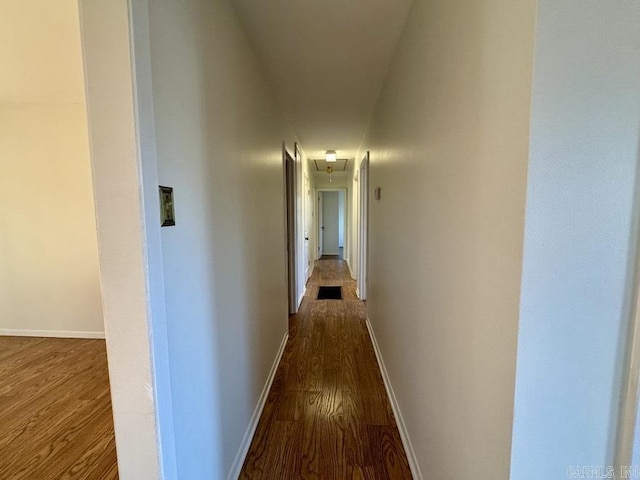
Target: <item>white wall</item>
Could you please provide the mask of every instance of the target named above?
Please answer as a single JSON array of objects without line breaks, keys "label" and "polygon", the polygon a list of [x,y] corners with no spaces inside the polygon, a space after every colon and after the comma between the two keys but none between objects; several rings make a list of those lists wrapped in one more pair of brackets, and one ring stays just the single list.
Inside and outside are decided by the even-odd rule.
[{"label": "white wall", "polygon": [[66,336],[103,336],[104,330],[100,294],[96,232],[82,76],[82,65],[77,5],[75,1],[66,0],[53,7],[43,0],[4,1],[0,2],[0,62],[3,66],[0,81],[0,200],[2,207],[0,215],[0,334],[12,334]]},{"label": "white wall", "polygon": [[349,173],[345,172],[333,173],[331,182],[327,173],[321,172],[314,172],[313,176],[315,183],[315,188],[349,188]]},{"label": "white wall", "polygon": [[159,183],[174,187],[176,226],[161,229],[178,478],[225,478],[230,470],[287,327],[287,295],[285,275],[285,239],[282,154],[283,139],[292,151],[295,139],[286,126],[259,65],[227,0],[190,0],[179,2],[150,2],[150,41]]},{"label": "white wall", "polygon": [[631,1],[616,2],[557,0],[539,0],[533,94],[524,258],[511,479],[566,478],[569,465],[612,466],[616,419],[620,392],[621,356],[624,346],[629,282],[628,259],[632,246],[632,219],[639,214],[633,210],[640,135],[640,3]]},{"label": "white wall", "polygon": [[370,199],[370,264],[368,294],[368,311],[423,477],[435,480],[458,478],[508,479],[509,472],[524,213],[535,12],[535,1],[476,0],[435,1],[415,0],[358,159],[371,150],[370,188],[381,187],[381,200]]},{"label": "white wall", "polygon": [[96,237],[85,108],[82,103],[58,103],[0,104],[0,167],[2,174],[0,193],[2,233],[0,239],[0,333],[55,335],[102,335],[104,331],[100,294]]}]

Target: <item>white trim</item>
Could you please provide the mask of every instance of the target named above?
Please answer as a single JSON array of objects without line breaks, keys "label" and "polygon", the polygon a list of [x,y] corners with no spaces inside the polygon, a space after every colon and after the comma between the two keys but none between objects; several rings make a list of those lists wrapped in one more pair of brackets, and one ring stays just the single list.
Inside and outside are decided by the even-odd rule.
[{"label": "white trim", "polygon": [[[640,251],[640,241],[637,234],[638,224],[636,220],[633,226],[635,232],[632,245],[628,253],[628,263],[632,268],[628,277],[628,288],[627,292],[628,302],[623,318],[627,320],[624,350],[622,359],[623,365],[619,407],[615,435],[614,454],[614,466],[617,472],[623,466],[633,465],[634,453],[637,449],[638,436],[640,432],[636,431],[640,397]],[[633,210],[634,214],[633,218],[637,218],[637,213],[640,208],[640,196],[635,194]]]},{"label": "white trim", "polygon": [[369,206],[369,174],[370,152],[367,151],[358,169],[359,174],[357,226],[358,230],[358,263],[357,284],[360,294],[359,298],[366,301],[367,295],[368,257],[368,244]]},{"label": "white trim", "polygon": [[304,298],[306,294],[307,289],[306,285],[305,285],[301,294],[298,300],[297,307],[298,311]]},{"label": "white trim", "polygon": [[247,454],[249,449],[270,390],[278,367],[286,346],[288,339],[288,333],[286,333],[279,348],[263,389],[249,424],[239,448],[229,473],[226,480],[234,480],[238,479]]},{"label": "white trim", "polygon": [[409,464],[413,478],[416,480],[424,480],[418,463],[415,454],[406,426],[395,395],[373,330],[373,327],[367,317],[366,322],[367,327],[374,349],[375,353],[382,375],[384,383],[392,408],[397,424],[401,438]]},{"label": "white trim", "polygon": [[[629,322],[627,336],[627,344],[624,355],[624,367],[620,398],[620,409],[618,413],[616,439],[614,455],[614,464],[617,472],[623,466],[632,465],[633,455],[637,434],[636,430],[639,399],[640,365],[640,283],[637,279],[639,273],[634,273],[634,288],[632,295],[631,310],[629,314]],[[640,271],[640,267],[637,263],[634,267],[636,272]]]},{"label": "white trim", "polygon": [[42,330],[9,329],[0,329],[0,336],[12,336],[35,337],[69,338],[100,339],[105,339],[105,332],[75,331]]}]

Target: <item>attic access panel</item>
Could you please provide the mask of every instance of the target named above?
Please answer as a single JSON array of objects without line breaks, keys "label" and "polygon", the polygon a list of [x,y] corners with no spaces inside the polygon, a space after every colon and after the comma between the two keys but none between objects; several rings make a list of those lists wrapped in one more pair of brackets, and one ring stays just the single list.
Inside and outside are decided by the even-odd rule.
[{"label": "attic access panel", "polygon": [[315,159],[311,160],[314,170],[320,172],[325,172],[328,166],[332,167],[334,172],[343,171],[347,171],[349,159],[339,158],[334,162],[328,162],[324,159]]}]

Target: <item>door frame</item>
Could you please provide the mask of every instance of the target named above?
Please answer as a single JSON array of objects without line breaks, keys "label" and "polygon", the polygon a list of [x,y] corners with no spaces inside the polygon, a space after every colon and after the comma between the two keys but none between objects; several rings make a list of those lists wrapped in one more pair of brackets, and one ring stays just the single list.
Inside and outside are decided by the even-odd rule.
[{"label": "door frame", "polygon": [[290,153],[287,148],[284,141],[282,147],[283,176],[284,192],[285,246],[285,262],[287,283],[288,301],[288,312],[290,315],[296,313],[297,307],[296,255],[297,236],[296,201],[296,165],[295,156]]},{"label": "door frame", "polygon": [[368,260],[369,224],[369,171],[370,153],[368,150],[360,163],[359,172],[359,188],[358,237],[358,256],[358,268],[357,283],[358,295],[361,300],[366,300],[367,296],[367,290],[368,270],[369,264]]},{"label": "door frame", "polygon": [[300,243],[299,246],[298,259],[299,263],[298,280],[302,280],[301,288],[303,292],[299,293],[298,308],[306,291],[306,283],[310,276],[313,267],[311,259],[312,255],[311,245],[312,241],[313,218],[312,214],[313,204],[313,193],[311,189],[311,182],[308,171],[303,166],[305,159],[297,141],[294,146],[296,165],[299,169],[298,182],[298,209],[297,216],[299,223],[298,239]]},{"label": "door frame", "polygon": [[310,278],[313,266],[311,259],[312,255],[311,246],[311,239],[313,227],[313,216],[311,212],[313,208],[313,194],[311,188],[311,183],[308,174],[304,173],[303,182],[302,186],[303,190],[301,197],[303,198],[303,209],[304,214],[303,219],[304,224],[303,227],[303,242],[304,240],[303,249],[304,247],[303,255],[305,283]]},{"label": "door frame", "polygon": [[347,230],[349,222],[348,220],[349,202],[349,196],[348,198],[349,189],[345,187],[319,187],[314,190],[316,191],[315,198],[316,198],[315,205],[317,214],[316,216],[317,246],[315,256],[316,259],[320,259],[322,255],[322,212],[323,214],[320,192],[344,192],[343,230],[345,239],[343,249],[343,260],[345,260],[347,248]]},{"label": "door frame", "polygon": [[[632,234],[627,263],[629,269],[627,276],[626,306],[623,312],[624,326],[624,337],[621,343],[624,349],[621,356],[622,366],[622,376],[620,386],[619,408],[615,433],[615,442],[613,455],[614,467],[617,473],[621,473],[621,467],[632,466],[633,454],[634,450],[640,450],[640,445],[636,447],[636,441],[640,443],[640,433],[635,429],[640,423],[637,418],[640,414],[640,191],[636,191],[634,196]],[[636,185],[640,184],[640,170],[636,174]]]},{"label": "door frame", "polygon": [[622,467],[632,465],[632,459],[637,436],[640,442],[640,432],[636,432],[637,418],[639,413],[640,395],[639,389],[640,383],[640,242],[636,234],[634,240],[634,248],[629,255],[632,260],[633,270],[631,277],[630,305],[626,315],[629,320],[626,336],[627,340],[623,360],[623,368],[620,401],[616,430],[614,461],[616,472],[620,472]]}]

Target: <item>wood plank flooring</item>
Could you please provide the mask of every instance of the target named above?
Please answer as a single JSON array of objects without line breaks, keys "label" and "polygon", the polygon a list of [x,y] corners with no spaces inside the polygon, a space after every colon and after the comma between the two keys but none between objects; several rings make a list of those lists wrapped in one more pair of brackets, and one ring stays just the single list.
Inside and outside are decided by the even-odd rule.
[{"label": "wood plank flooring", "polygon": [[0,480],[13,480],[113,480],[118,478],[113,424],[105,345],[104,340],[67,339],[23,337],[0,337]]},{"label": "wood plank flooring", "polygon": [[[411,474],[366,326],[364,303],[356,298],[355,285],[343,260],[317,260],[299,313],[290,320],[290,336],[240,476],[241,479],[325,479],[411,479]],[[320,285],[343,287],[343,300],[315,300]]]}]

